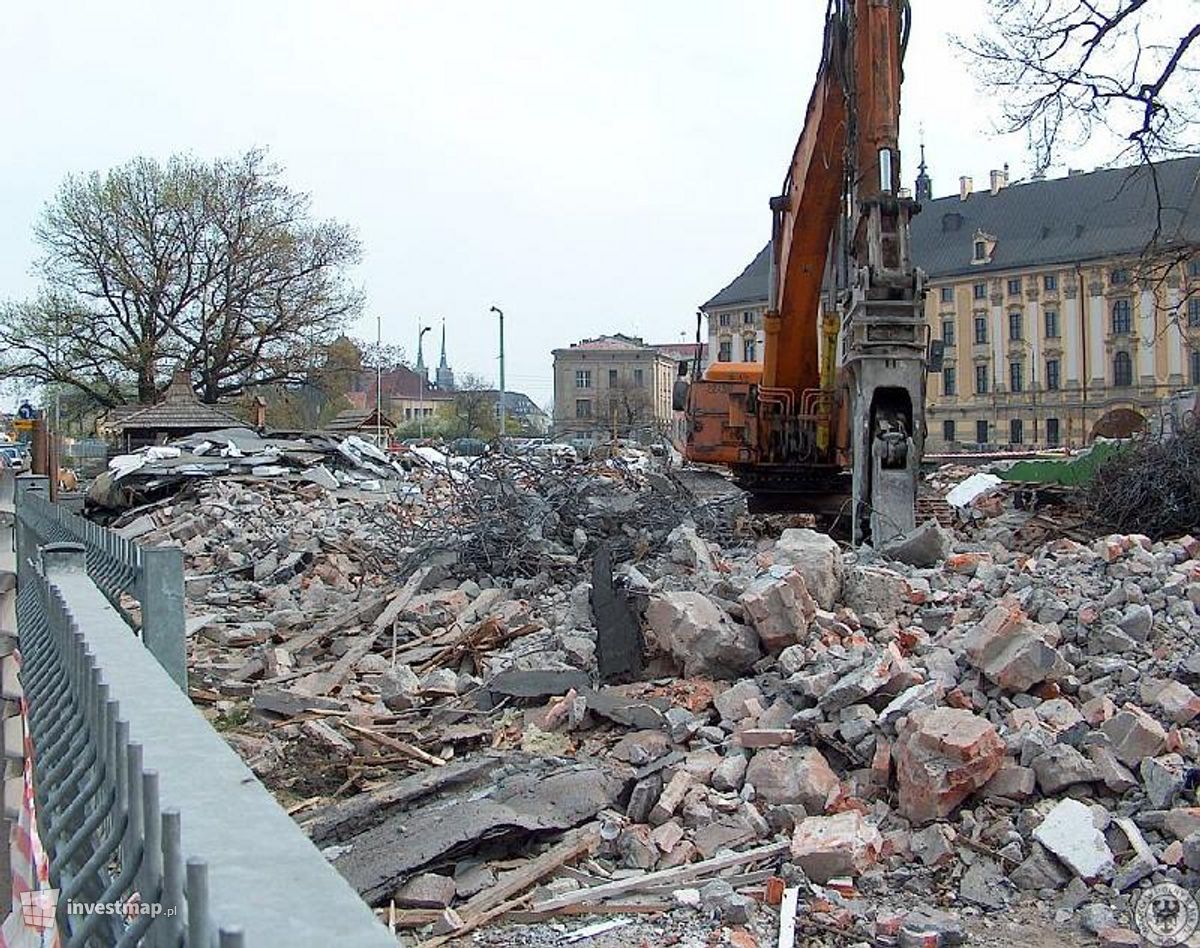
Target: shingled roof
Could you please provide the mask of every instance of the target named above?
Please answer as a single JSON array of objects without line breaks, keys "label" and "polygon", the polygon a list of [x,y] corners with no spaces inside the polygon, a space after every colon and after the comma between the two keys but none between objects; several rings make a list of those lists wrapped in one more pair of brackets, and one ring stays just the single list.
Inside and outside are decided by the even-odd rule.
[{"label": "shingled roof", "polygon": [[759,304],[766,301],[769,276],[770,242],[764,247],[738,277],[705,303],[702,308],[721,307],[749,303]]},{"label": "shingled roof", "polygon": [[244,426],[244,420],[213,405],[201,403],[194,393],[188,372],[176,372],[164,394],[162,401],[154,405],[144,407],[109,422],[109,427],[117,431],[138,430],[169,431],[178,430],[194,432]]},{"label": "shingled roof", "polygon": [[[965,201],[957,194],[928,201],[912,224],[913,260],[933,280],[1040,266],[1054,266],[1141,253],[1153,237],[1157,222],[1155,176],[1162,201],[1161,243],[1200,246],[1200,156],[1160,162],[1153,171],[1144,166],[1073,174],[1069,177],[1011,185],[994,194],[987,190],[971,194]],[[735,280],[704,304],[704,309],[741,304],[762,304],[768,299],[769,243]],[[979,231],[996,241],[989,263],[972,264],[974,239]]]}]

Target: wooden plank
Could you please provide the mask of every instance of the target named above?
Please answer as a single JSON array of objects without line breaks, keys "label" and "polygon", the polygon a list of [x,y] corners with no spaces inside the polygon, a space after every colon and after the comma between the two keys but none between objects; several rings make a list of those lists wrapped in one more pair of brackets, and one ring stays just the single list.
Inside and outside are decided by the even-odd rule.
[{"label": "wooden plank", "polygon": [[607,883],[587,889],[581,889],[534,905],[534,910],[547,912],[572,905],[599,900],[611,896],[639,890],[645,887],[667,882],[681,882],[728,868],[782,855],[790,850],[790,842],[782,841],[739,853],[734,853],[696,863],[648,873],[642,876]]},{"label": "wooden plank", "polygon": [[438,767],[445,766],[445,761],[438,757],[432,755],[411,744],[373,730],[346,722],[341,722],[343,727],[374,742],[413,759]]},{"label": "wooden plank", "polygon": [[497,905],[534,885],[551,872],[591,851],[599,843],[599,834],[595,830],[587,829],[580,833],[568,836],[564,841],[528,863],[525,867],[514,872],[503,881],[478,894],[458,909],[461,915],[466,919],[485,913]]},{"label": "wooden plank", "polygon": [[415,948],[437,948],[459,938],[464,935],[513,910],[519,908],[528,902],[529,895],[524,895],[502,904],[483,914],[472,919],[465,920],[460,927],[446,934],[419,943]]},{"label": "wooden plank", "polygon": [[506,917],[507,921],[521,924],[543,921],[553,917],[599,915],[656,914],[668,912],[678,907],[676,902],[659,899],[649,901],[627,902],[611,902],[568,906],[549,912],[540,912],[532,909],[510,912]]},{"label": "wooden plank", "polygon": [[431,571],[431,567],[424,567],[415,571],[400,591],[396,593],[380,615],[375,619],[373,626],[377,632],[382,632],[389,628],[403,610],[409,603]]},{"label": "wooden plank", "polygon": [[780,910],[780,928],[777,948],[794,948],[796,931],[796,916],[798,907],[799,887],[789,887],[785,890]]},{"label": "wooden plank", "polygon": [[325,695],[340,687],[345,679],[359,662],[371,651],[379,635],[378,630],[372,628],[366,632],[360,634],[350,642],[344,654],[337,660],[329,671],[314,673],[299,680],[293,684],[291,690],[316,696]]}]

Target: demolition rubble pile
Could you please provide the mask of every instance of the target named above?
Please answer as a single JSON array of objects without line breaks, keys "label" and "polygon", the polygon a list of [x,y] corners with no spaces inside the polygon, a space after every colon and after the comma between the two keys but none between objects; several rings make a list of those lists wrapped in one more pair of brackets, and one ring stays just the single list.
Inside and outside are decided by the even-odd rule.
[{"label": "demolition rubble pile", "polygon": [[[1200,879],[1200,807],[1194,806],[1200,734],[1190,726],[1200,712],[1200,542],[1115,534],[1085,544],[1060,538],[1024,555],[992,541],[957,539],[932,521],[882,552],[845,553],[829,537],[798,527],[766,540],[735,531],[730,509],[707,508],[691,523],[681,486],[644,459],[561,465],[495,458],[472,467],[412,458],[404,477],[418,501],[350,496],[341,488],[210,479],[193,495],[126,516],[148,542],[181,542],[187,554],[193,696],[355,887],[391,923],[432,946],[499,921],[561,925],[568,915],[598,915],[629,944],[671,933],[676,943],[706,945],[715,924],[730,944],[786,945],[796,904],[794,944],[846,944],[905,935],[922,944],[985,943],[998,910],[1022,908],[1066,944],[1092,933],[1105,945],[1133,944],[1132,900],[1152,883]],[[614,649],[626,659],[631,635],[637,650],[622,684],[611,683]]]},{"label": "demolition rubble pile", "polygon": [[171,497],[191,484],[217,479],[234,479],[288,483],[311,483],[328,489],[353,488],[371,493],[395,488],[406,472],[399,463],[375,445],[354,435],[344,436],[316,433],[292,437],[265,437],[243,427],[201,433],[163,445],[150,446],[112,459],[104,473],[89,488],[87,502],[92,510],[117,511]]}]

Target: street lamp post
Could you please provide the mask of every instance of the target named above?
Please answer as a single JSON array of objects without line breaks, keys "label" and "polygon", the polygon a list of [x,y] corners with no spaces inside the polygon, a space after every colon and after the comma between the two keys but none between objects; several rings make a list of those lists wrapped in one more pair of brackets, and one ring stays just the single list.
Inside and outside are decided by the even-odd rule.
[{"label": "street lamp post", "polygon": [[[419,403],[417,408],[419,424],[419,437],[423,440],[424,434],[424,405],[425,383],[425,370],[423,366],[419,375]],[[427,326],[420,329],[418,341],[418,354],[422,353],[423,337],[425,333],[431,331],[432,327]]]},{"label": "street lamp post", "polygon": [[383,444],[382,427],[382,354],[381,331],[381,311],[377,316],[377,348],[375,356],[377,367],[376,406],[376,421],[377,443],[382,449],[388,450]]},{"label": "street lamp post", "polygon": [[498,314],[499,320],[499,403],[500,425],[500,437],[504,437],[506,429],[506,400],[505,377],[504,334],[504,312],[494,305],[489,310]]}]

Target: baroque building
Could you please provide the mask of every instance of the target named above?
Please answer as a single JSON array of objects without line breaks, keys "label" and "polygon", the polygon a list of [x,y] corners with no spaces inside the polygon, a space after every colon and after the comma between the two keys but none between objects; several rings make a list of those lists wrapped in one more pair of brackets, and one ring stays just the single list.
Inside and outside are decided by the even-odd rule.
[{"label": "baroque building", "polygon": [[[916,193],[926,197],[912,227],[913,259],[928,275],[926,306],[930,337],[944,343],[943,371],[930,379],[927,395],[928,450],[976,449],[980,447],[1084,445],[1097,435],[1124,436],[1148,422],[1171,393],[1200,384],[1200,158],[1182,158],[1147,167],[1074,172],[1063,178],[1009,184],[1007,170],[991,171],[988,188],[975,191],[971,178],[961,178],[958,194],[934,199],[923,153]],[[722,360],[761,360],[761,346],[740,353],[748,332],[733,325],[738,311],[747,327],[766,310],[769,246],[730,284],[701,308],[708,318],[710,349]],[[1162,251],[1146,253],[1152,242]]]}]

